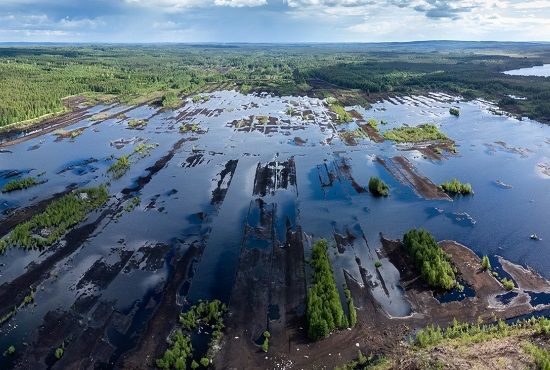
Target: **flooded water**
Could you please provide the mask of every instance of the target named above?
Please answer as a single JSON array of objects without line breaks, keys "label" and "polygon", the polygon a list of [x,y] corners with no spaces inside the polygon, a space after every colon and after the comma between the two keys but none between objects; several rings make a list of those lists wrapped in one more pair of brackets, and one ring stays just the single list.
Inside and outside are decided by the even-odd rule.
[{"label": "flooded water", "polygon": [[[117,348],[128,346],[145,324],[169,279],[177,272],[169,261],[198,247],[200,251],[177,292],[179,302],[193,303],[203,298],[229,301],[243,249],[284,248],[286,231],[300,226],[306,240],[326,237],[334,246],[330,254],[339,288],[345,283],[344,269],[361,284],[372,287],[374,296],[390,316],[407,316],[411,307],[404,297],[397,269],[380,254],[380,233],[389,238],[400,238],[409,228],[424,227],[440,239],[455,240],[472,248],[479,255],[501,256],[514,262],[530,266],[550,279],[550,236],[547,222],[550,218],[550,127],[530,120],[521,121],[495,113],[496,107],[481,101],[464,102],[443,94],[395,98],[375,104],[371,109],[353,107],[367,119],[383,120],[382,131],[405,124],[433,123],[457,143],[458,155],[447,155],[442,161],[425,159],[417,150],[406,150],[389,142],[378,143],[358,138],[356,145],[346,145],[335,131],[358,127],[355,122],[340,127],[332,124],[326,105],[319,99],[304,97],[276,97],[268,95],[243,95],[234,91],[216,91],[200,102],[189,101],[179,110],[162,112],[152,107],[97,106],[91,112],[126,113],[103,121],[81,120],[64,130],[84,129],[81,135],[71,139],[59,139],[53,132],[4,148],[0,154],[0,186],[15,178],[40,175],[44,183],[28,189],[0,195],[1,223],[8,221],[10,211],[30,206],[72,187],[95,186],[108,182],[112,214],[101,219],[99,211],[89,216],[88,221],[100,220],[76,245],[61,243],[42,252],[12,249],[0,257],[0,287],[24,275],[57,251],[67,248],[66,256],[54,263],[40,279],[29,282],[35,289],[34,303],[23,307],[0,328],[0,350],[12,344],[38,343],[51,323],[65,320],[77,323],[58,336],[73,339],[90,328],[104,328],[107,341]],[[435,184],[455,178],[472,184],[476,195],[448,200],[425,200],[389,173],[375,158],[390,158],[402,155]],[[131,153],[138,143],[157,144],[148,156],[131,155],[132,168],[119,179],[113,180],[107,170],[116,158]],[[390,197],[374,198],[367,190],[370,176],[380,176],[390,187]],[[129,129],[129,119],[149,119],[144,129]],[[181,124],[197,125],[201,128],[180,133]],[[459,118],[449,115],[451,105],[461,108]],[[140,196],[136,208],[126,207],[133,196]],[[278,316],[278,308],[272,305],[269,315]],[[110,358],[114,362],[121,351],[114,351]],[[538,242],[529,238],[534,232],[541,238]],[[540,303],[548,297],[532,296]],[[374,268],[379,259],[383,267]]]},{"label": "flooded water", "polygon": [[526,68],[524,68],[513,70],[502,72],[509,75],[526,76],[534,76],[549,77],[550,75],[550,64],[545,64],[541,66],[537,66]]}]

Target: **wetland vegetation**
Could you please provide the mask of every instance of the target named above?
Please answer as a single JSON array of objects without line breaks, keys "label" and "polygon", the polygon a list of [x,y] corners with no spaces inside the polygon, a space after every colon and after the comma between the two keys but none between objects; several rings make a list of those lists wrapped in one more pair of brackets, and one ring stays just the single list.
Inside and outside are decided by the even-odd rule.
[{"label": "wetland vegetation", "polygon": [[[218,300],[212,301],[200,301],[196,304],[192,306],[185,312],[180,314],[179,319],[179,323],[181,327],[174,331],[170,336],[168,340],[169,347],[164,353],[162,357],[156,360],[157,367],[161,369],[186,369],[189,364],[192,368],[196,368],[199,363],[204,367],[208,367],[212,355],[215,348],[219,343],[222,337],[222,331],[224,327],[224,323],[223,318],[227,311],[227,306]],[[197,331],[207,329],[212,330],[208,347],[208,352],[203,355],[198,362],[193,358],[194,352],[191,340],[191,333]]]},{"label": "wetland vegetation", "polygon": [[59,199],[54,201],[41,213],[34,216],[29,220],[17,225],[7,236],[0,240],[0,253],[5,251],[7,248],[16,246],[26,249],[40,248],[51,245],[57,241],[72,227],[85,219],[90,211],[94,210],[102,206],[108,200],[108,193],[106,187],[101,186],[96,188],[81,189],[66,195]]},{"label": "wetland vegetation", "polygon": [[376,177],[371,177],[369,181],[369,190],[373,195],[378,196],[388,196],[389,194],[389,188],[380,178]]},{"label": "wetland vegetation", "polygon": [[328,256],[328,242],[322,239],[315,242],[312,248],[312,254],[310,264],[313,268],[312,285],[309,287],[307,295],[307,307],[308,335],[311,340],[318,340],[324,338],[337,329],[345,329],[349,324],[342,307],[333,272],[330,260]]},{"label": "wetland vegetation", "polygon": [[413,127],[404,126],[385,131],[383,135],[386,140],[390,140],[399,143],[409,143],[440,140],[441,141],[448,140],[448,138],[445,134],[441,132],[437,126],[432,124],[424,124]]},{"label": "wetland vegetation", "polygon": [[452,181],[447,181],[441,184],[440,187],[447,193],[448,193],[452,195],[469,195],[473,194],[473,190],[471,184],[469,183],[461,183],[459,180],[455,179],[450,180]]},{"label": "wetland vegetation", "polygon": [[27,178],[16,179],[9,182],[4,185],[1,190],[2,193],[7,193],[19,190],[27,189],[28,188],[40,184],[40,182],[34,177],[25,177]]},{"label": "wetland vegetation", "polygon": [[413,229],[404,234],[403,241],[404,245],[415,264],[420,271],[423,279],[430,287],[448,290],[456,286],[455,268],[451,264],[449,257],[437,243],[431,234],[425,230],[421,229],[419,230]]}]

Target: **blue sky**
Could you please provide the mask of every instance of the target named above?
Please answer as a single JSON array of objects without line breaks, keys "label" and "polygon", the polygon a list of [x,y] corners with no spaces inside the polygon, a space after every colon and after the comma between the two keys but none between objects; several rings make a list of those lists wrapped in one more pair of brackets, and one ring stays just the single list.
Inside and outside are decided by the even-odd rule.
[{"label": "blue sky", "polygon": [[515,0],[281,0],[0,0],[0,41],[96,42],[367,42],[429,40],[436,39],[470,40],[550,41],[550,0],[519,1]]}]

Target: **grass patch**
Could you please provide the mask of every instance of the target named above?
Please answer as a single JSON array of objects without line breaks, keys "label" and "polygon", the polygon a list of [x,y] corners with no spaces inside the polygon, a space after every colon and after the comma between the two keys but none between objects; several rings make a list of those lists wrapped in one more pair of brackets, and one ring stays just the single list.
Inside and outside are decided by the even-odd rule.
[{"label": "grass patch", "polygon": [[353,119],[352,115],[344,109],[344,108],[335,98],[329,97],[328,99],[327,97],[327,102],[331,111],[336,114],[337,118],[336,119],[336,123],[341,124],[349,122],[351,122]]},{"label": "grass patch", "polygon": [[88,213],[102,206],[108,200],[108,193],[105,186],[94,188],[82,189],[66,195],[59,199],[54,201],[41,213],[34,216],[29,220],[16,226],[4,239],[0,239],[0,254],[13,245],[26,249],[31,249],[40,248],[52,245],[57,241],[71,228],[85,219]]},{"label": "grass patch", "polygon": [[396,128],[386,131],[383,135],[386,140],[394,141],[399,143],[416,142],[439,140],[449,140],[447,136],[438,129],[438,127],[432,124],[424,124],[414,127],[402,127]]},{"label": "grass patch", "polygon": [[33,186],[40,184],[40,183],[36,178],[32,177],[31,177],[26,178],[13,180],[7,183],[2,187],[1,192],[4,193],[8,193],[14,191],[26,189]]}]

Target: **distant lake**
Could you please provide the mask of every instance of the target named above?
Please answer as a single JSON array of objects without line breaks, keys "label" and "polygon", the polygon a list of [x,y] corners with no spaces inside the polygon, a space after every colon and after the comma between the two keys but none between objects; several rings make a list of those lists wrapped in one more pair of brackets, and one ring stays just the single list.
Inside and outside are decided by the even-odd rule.
[{"label": "distant lake", "polygon": [[545,64],[541,66],[536,66],[528,68],[524,68],[513,70],[502,72],[509,75],[530,76],[536,76],[549,77],[550,75],[550,64]]}]

